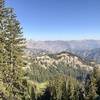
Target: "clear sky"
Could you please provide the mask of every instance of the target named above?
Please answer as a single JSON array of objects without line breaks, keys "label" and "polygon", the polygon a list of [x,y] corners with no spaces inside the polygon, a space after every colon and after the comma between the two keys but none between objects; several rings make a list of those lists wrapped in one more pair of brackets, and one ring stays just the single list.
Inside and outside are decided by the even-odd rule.
[{"label": "clear sky", "polygon": [[19,20],[23,28],[24,36],[28,38],[31,38],[35,40],[68,40],[93,39],[100,39],[100,0],[6,0],[6,5],[14,8],[16,12],[17,17]]}]

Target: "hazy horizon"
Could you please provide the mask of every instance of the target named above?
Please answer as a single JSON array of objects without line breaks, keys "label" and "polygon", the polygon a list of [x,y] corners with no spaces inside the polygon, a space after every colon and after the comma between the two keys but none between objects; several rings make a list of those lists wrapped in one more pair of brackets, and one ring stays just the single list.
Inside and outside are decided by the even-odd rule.
[{"label": "hazy horizon", "polygon": [[57,40],[36,40],[31,38],[29,39],[26,38],[27,41],[31,41],[30,40],[38,42],[36,41],[45,41],[43,42],[48,41],[100,41],[100,39],[80,39],[74,40],[76,39],[72,40],[59,40],[61,39]]}]

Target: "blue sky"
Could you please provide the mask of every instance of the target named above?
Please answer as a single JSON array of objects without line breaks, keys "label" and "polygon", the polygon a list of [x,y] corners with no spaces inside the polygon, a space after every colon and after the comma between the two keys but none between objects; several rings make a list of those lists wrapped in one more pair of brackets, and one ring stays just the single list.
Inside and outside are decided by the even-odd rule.
[{"label": "blue sky", "polygon": [[19,19],[20,22],[22,27],[23,27],[24,36],[29,39],[30,38],[32,38],[34,40],[72,40],[91,39],[100,39],[100,0],[6,0],[6,5],[14,8],[18,19]]}]

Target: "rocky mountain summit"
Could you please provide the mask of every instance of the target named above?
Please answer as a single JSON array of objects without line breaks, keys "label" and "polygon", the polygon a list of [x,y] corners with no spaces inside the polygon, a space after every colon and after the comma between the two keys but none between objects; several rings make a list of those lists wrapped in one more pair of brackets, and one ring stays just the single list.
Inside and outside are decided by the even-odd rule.
[{"label": "rocky mountain summit", "polygon": [[62,63],[65,65],[72,67],[76,69],[80,68],[78,67],[85,69],[86,70],[90,70],[94,67],[89,66],[87,63],[77,56],[67,52],[62,52],[62,53],[45,55],[47,54],[40,56],[39,56],[33,59],[33,61],[36,65],[37,64],[42,67],[46,69],[49,67],[53,67],[57,68],[57,64],[58,65]]}]

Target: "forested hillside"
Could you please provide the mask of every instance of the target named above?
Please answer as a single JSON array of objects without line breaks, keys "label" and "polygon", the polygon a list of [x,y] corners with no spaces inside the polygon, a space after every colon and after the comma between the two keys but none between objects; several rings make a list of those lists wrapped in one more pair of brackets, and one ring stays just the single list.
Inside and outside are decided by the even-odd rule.
[{"label": "forested hillside", "polygon": [[70,53],[64,52],[57,54],[46,54],[35,57],[34,56],[29,59],[30,63],[31,63],[30,67],[28,67],[30,66],[26,67],[27,71],[32,79],[35,80],[42,82],[51,79],[49,78],[53,78],[55,76],[66,75],[70,75],[75,78],[81,80],[85,79],[85,78],[87,74],[88,73],[93,70],[93,66],[90,64],[88,64],[83,60],[75,55],[74,55]]},{"label": "forested hillside", "polygon": [[[37,52],[37,49],[31,49],[31,53],[28,49],[26,45],[26,41],[23,37],[23,34],[21,26],[17,18],[13,8],[9,8],[5,6],[5,2],[4,0],[0,0],[0,100],[100,100],[100,65],[93,62],[89,62],[79,57],[74,54],[67,52],[63,52],[55,54],[51,54],[48,51],[39,49],[39,52]],[[60,48],[62,47],[57,47]]]}]

